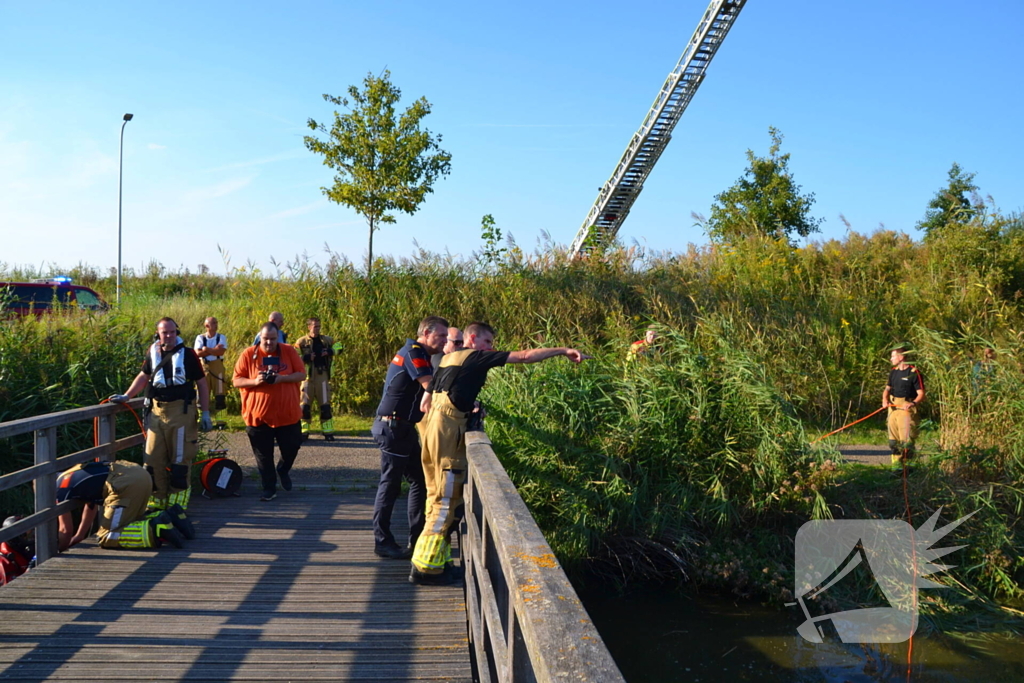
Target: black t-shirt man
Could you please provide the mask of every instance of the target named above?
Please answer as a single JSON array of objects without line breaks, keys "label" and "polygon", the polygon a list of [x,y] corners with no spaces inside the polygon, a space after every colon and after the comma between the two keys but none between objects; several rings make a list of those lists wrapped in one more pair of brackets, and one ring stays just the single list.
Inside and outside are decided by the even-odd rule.
[{"label": "black t-shirt man", "polygon": [[901,371],[898,367],[894,367],[890,372],[887,385],[890,389],[890,396],[905,399],[912,402],[923,388],[923,382],[919,371],[913,365],[909,365]]},{"label": "black t-shirt man", "polygon": [[458,410],[469,413],[474,409],[474,402],[485,384],[488,370],[505,365],[508,361],[511,352],[487,350],[464,349],[444,355],[429,388],[431,392],[447,392],[449,399]]}]

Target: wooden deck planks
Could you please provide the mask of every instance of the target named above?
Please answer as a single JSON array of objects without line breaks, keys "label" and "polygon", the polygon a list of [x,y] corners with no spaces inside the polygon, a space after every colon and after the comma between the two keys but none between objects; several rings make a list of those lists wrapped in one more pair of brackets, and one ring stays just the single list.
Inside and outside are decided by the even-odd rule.
[{"label": "wooden deck planks", "polygon": [[[472,680],[467,642],[463,588],[416,587],[408,583],[409,562],[376,559],[370,525],[373,491],[339,493],[326,488],[280,492],[277,500],[262,504],[254,495],[209,501],[196,496],[189,508],[199,536],[182,550],[167,547],[151,551],[104,551],[91,540],[0,589],[0,680],[41,681],[336,681]],[[397,533],[405,520],[404,498],[395,509],[394,524]]]}]

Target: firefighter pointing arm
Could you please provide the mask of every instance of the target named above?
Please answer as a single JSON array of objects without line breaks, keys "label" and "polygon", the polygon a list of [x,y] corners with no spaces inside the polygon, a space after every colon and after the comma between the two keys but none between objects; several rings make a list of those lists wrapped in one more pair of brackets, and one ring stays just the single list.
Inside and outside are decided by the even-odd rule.
[{"label": "firefighter pointing arm", "polygon": [[461,577],[451,560],[451,549],[447,534],[462,515],[463,489],[466,479],[467,462],[465,435],[476,398],[485,384],[488,370],[514,363],[533,363],[563,355],[576,364],[591,357],[571,348],[542,348],[500,353],[493,349],[494,331],[487,323],[474,322],[465,329],[465,345],[463,349],[443,356],[421,403],[421,408],[426,414],[420,426],[422,460],[427,486],[427,502],[425,526],[415,545],[409,582],[421,585],[446,585],[458,582]]}]

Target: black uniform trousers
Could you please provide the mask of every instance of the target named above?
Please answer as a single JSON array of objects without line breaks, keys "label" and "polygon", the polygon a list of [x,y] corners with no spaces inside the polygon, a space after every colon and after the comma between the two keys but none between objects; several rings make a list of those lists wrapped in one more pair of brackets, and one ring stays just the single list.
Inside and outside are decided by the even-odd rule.
[{"label": "black uniform trousers", "polygon": [[[263,492],[276,492],[277,472],[288,473],[293,465],[302,442],[301,422],[275,428],[267,425],[247,426],[246,430],[261,478]],[[280,464],[275,468],[274,461],[274,450],[275,440],[280,451]]]},{"label": "black uniform trousers", "polygon": [[425,525],[426,488],[421,458],[421,450],[415,423],[395,418],[385,420],[378,416],[372,426],[372,434],[381,451],[381,475],[374,506],[373,521],[375,544],[379,546],[398,545],[390,529],[393,509],[399,495],[403,478],[409,482],[409,491],[407,503],[407,513],[409,529],[409,545],[414,546]]}]

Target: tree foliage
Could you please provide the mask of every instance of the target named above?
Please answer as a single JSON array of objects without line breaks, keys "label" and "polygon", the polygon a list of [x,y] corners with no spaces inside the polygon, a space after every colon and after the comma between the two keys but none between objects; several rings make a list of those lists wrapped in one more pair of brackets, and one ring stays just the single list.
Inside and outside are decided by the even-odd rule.
[{"label": "tree foliage", "polygon": [[926,233],[926,238],[931,237],[938,231],[950,225],[966,225],[983,213],[984,206],[977,195],[978,187],[974,182],[975,173],[965,173],[955,161],[948,172],[948,185],[939,191],[929,202],[925,218],[915,226]]},{"label": "tree foliage", "polygon": [[385,70],[381,76],[366,75],[362,91],[355,85],[348,87],[348,98],[323,95],[325,101],[349,110],[346,114],[335,111],[331,128],[312,119],[308,119],[308,128],[327,137],[304,136],[304,144],[310,151],[323,157],[323,164],[336,172],[333,186],[320,188],[331,201],[348,206],[364,217],[370,227],[366,278],[370,279],[373,261],[373,233],[384,223],[395,223],[394,210],[412,215],[432,190],[435,180],[450,173],[451,154],[440,148],[441,136],[421,128],[422,119],[431,112],[431,104],[422,96],[399,116],[395,109],[401,97],[401,90],[390,82],[390,72]]},{"label": "tree foliage", "polygon": [[709,219],[703,225],[711,239],[718,241],[736,241],[753,236],[790,237],[794,234],[805,237],[819,230],[822,219],[811,218],[810,209],[814,202],[814,194],[801,195],[800,186],[795,183],[788,167],[790,154],[779,154],[783,135],[775,127],[769,127],[772,143],[767,157],[757,157],[752,150],[747,150],[748,168],[732,187],[716,196]]},{"label": "tree foliage", "polygon": [[486,266],[491,266],[498,265],[501,261],[504,254],[508,252],[507,248],[498,246],[502,239],[502,231],[496,224],[495,220],[491,214],[487,214],[482,217],[481,222],[481,237],[484,243],[481,256]]}]

